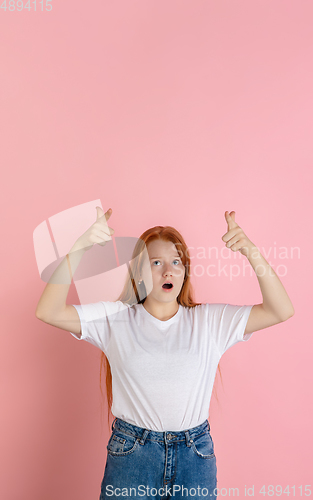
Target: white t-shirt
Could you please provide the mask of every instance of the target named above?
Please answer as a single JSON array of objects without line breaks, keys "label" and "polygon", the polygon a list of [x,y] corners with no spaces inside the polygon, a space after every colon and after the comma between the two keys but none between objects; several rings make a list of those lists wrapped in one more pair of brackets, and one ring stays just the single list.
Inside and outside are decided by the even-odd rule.
[{"label": "white t-shirt", "polygon": [[111,366],[113,401],[111,411],[114,416],[132,424],[155,431],[180,431],[201,425],[208,417],[210,401],[216,372],[219,361],[225,351],[238,342],[248,340],[253,333],[243,335],[252,305],[203,304],[190,308],[179,305],[177,313],[167,321],[161,321],[150,314],[142,304],[130,305],[118,302],[102,302],[74,306],[80,316],[82,335],[80,340],[85,340],[102,350],[106,354]]}]

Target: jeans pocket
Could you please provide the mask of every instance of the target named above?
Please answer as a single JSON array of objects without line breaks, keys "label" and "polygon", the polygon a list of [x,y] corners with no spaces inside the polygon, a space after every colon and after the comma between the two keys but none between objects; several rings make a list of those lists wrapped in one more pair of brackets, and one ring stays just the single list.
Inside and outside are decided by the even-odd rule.
[{"label": "jeans pocket", "polygon": [[127,455],[135,451],[137,447],[139,442],[139,438],[134,437],[116,429],[112,433],[110,438],[108,442],[107,449],[108,454],[115,456],[122,456]]},{"label": "jeans pocket", "polygon": [[206,432],[198,436],[191,440],[190,439],[192,450],[193,450],[195,454],[204,459],[210,459],[215,457],[213,440],[208,430]]}]

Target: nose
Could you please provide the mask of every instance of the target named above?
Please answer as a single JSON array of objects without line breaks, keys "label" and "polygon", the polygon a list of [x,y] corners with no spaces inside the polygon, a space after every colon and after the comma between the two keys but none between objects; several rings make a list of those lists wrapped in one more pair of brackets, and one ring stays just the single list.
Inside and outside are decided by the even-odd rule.
[{"label": "nose", "polygon": [[163,276],[172,276],[173,274],[170,264],[166,264],[168,265],[165,265],[165,270],[164,268]]}]

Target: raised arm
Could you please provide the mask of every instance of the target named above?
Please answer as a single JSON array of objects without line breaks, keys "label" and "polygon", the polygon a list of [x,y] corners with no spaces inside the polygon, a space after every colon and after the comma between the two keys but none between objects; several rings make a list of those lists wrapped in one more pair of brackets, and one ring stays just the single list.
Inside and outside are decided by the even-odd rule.
[{"label": "raised arm", "polygon": [[272,268],[262,255],[260,251],[247,237],[241,228],[235,221],[235,211],[229,214],[226,210],[225,217],[228,227],[228,231],[222,238],[228,248],[234,251],[240,251],[249,261],[258,279],[263,299],[262,304],[257,304],[252,307],[246,327],[245,334],[269,327],[279,323],[285,321],[294,315],[294,309],[291,301],[282,283]]},{"label": "raised arm", "polygon": [[51,325],[74,333],[80,338],[81,332],[80,320],[76,309],[71,305],[67,305],[66,302],[72,279],[79,264],[85,252],[89,250],[96,243],[103,246],[110,240],[114,230],[108,227],[107,222],[113,212],[110,208],[105,214],[100,207],[97,207],[97,220],[75,243],[67,255],[62,261],[52,275],[41,296],[36,309],[36,317],[42,321]]}]

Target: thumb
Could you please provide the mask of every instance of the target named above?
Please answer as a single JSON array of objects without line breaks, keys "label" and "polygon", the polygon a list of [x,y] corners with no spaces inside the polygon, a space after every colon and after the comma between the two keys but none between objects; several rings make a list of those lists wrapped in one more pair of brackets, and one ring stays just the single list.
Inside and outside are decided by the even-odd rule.
[{"label": "thumb", "polygon": [[232,211],[232,213],[231,211],[229,215],[232,217],[233,221],[235,221],[235,216],[236,212],[234,211]]},{"label": "thumb", "polygon": [[104,215],[104,212],[102,208],[97,206],[96,208],[97,212],[97,220]]}]

